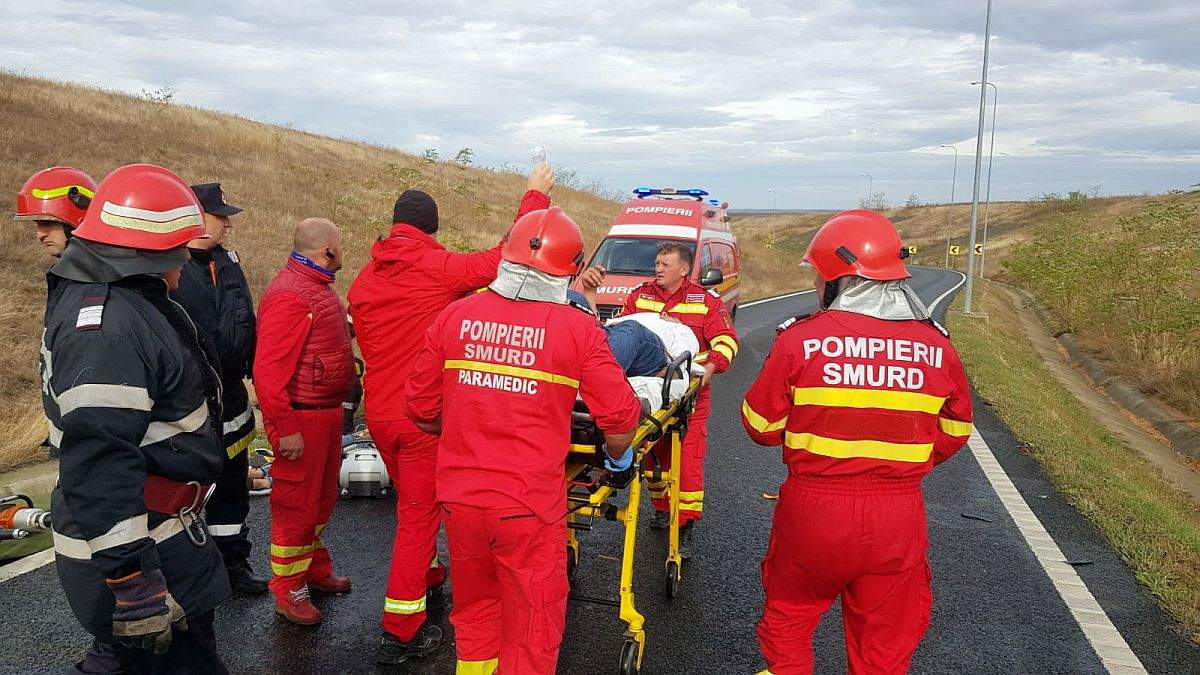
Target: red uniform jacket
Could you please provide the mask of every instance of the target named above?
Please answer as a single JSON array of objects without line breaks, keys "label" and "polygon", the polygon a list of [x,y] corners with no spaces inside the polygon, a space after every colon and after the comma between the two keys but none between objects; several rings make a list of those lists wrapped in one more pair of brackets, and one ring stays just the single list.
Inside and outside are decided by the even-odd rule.
[{"label": "red uniform jacket", "polygon": [[[453,253],[446,250],[434,238],[407,224],[393,224],[389,238],[376,242],[371,251],[371,259],[357,276],[348,293],[357,339],[366,367],[364,382],[366,417],[374,422],[407,419],[403,390],[415,357],[423,344],[425,332],[440,312],[453,301],[492,282],[496,276],[501,256],[500,245],[481,253]],[[531,190],[524,195],[517,213],[517,219],[531,211],[548,208],[551,202],[545,194]]]},{"label": "red uniform jacket", "polygon": [[716,294],[685,278],[682,285],[673,293],[669,293],[652,281],[646,282],[632,291],[627,298],[622,314],[647,311],[667,314],[679,320],[693,330],[700,344],[701,353],[696,360],[700,364],[709,363],[714,365],[716,373],[726,372],[739,349],[738,338],[723,302]]},{"label": "red uniform jacket", "polygon": [[281,437],[300,432],[300,426],[292,404],[339,408],[353,385],[354,367],[345,307],[332,288],[333,276],[289,258],[287,264],[270,283],[260,302],[256,354],[253,372],[255,390],[264,418],[276,427]]},{"label": "red uniform jacket", "polygon": [[863,475],[888,479],[919,479],[962,447],[972,432],[972,404],[968,383],[960,360],[948,336],[931,322],[884,320],[851,312],[830,310],[797,321],[780,333],[758,377],[747,392],[742,408],[742,423],[753,440],[760,445],[782,445],[790,476],[841,477]]},{"label": "red uniform jacket", "polygon": [[414,421],[431,422],[442,415],[442,433],[438,452],[437,501],[487,508],[525,507],[548,524],[566,515],[565,460],[569,450],[571,413],[578,391],[601,430],[611,433],[627,433],[638,424],[641,409],[594,316],[571,306],[546,302],[512,301],[490,291],[474,295],[450,305],[431,326],[405,389],[409,414]]}]

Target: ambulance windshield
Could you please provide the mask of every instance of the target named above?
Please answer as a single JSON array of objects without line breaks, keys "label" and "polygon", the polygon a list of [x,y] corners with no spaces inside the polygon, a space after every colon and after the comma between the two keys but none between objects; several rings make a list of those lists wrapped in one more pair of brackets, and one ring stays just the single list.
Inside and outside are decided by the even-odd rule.
[{"label": "ambulance windshield", "polygon": [[608,273],[628,275],[653,276],[655,272],[655,260],[659,246],[666,241],[681,243],[691,249],[694,255],[696,243],[692,241],[670,239],[609,237],[603,241],[591,261],[591,266],[603,266]]}]

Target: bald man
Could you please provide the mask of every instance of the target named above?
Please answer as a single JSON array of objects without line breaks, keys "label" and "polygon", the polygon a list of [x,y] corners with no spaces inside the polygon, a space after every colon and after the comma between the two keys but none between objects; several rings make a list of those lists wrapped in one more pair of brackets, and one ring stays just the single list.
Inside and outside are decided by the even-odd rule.
[{"label": "bald man", "polygon": [[336,501],[341,454],[342,403],[351,389],[355,375],[345,307],[331,286],[342,263],[342,237],[334,222],[311,217],[296,225],[293,250],[285,265],[269,285],[260,302],[254,381],[268,439],[275,451],[271,505],[272,518],[270,555],[274,577],[270,583],[278,614],[301,626],[319,623],[322,615],[310,600],[310,590],[338,595],[350,591],[351,579],[334,574],[330,556],[321,536]]}]

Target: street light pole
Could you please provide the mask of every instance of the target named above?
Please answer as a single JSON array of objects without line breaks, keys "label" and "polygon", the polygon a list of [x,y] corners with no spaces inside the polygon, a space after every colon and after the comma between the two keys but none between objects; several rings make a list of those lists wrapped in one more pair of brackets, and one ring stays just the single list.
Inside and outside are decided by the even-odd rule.
[{"label": "street light pole", "polygon": [[777,198],[777,193],[776,189],[772,188],[768,188],[768,190],[773,196],[773,215],[778,215]]},{"label": "street light pole", "polygon": [[[978,202],[982,161],[982,149],[986,107],[987,86],[982,86],[978,119],[971,218],[968,246],[967,275],[965,284],[964,313],[970,315],[972,310],[974,283],[974,255],[978,218]],[[990,25],[992,1],[988,0],[985,23],[985,36],[981,83],[988,83],[987,73],[990,42]]]},{"label": "street light pole", "polygon": [[[991,129],[985,201],[984,210],[983,249],[980,258],[979,278],[984,278],[984,267],[986,259],[988,240],[988,232],[990,201],[990,187],[994,154],[995,127],[996,121],[996,109],[998,98],[998,87],[992,82],[984,83],[993,88],[993,109]],[[971,83],[979,86],[979,81]]]},{"label": "street light pole", "polygon": [[859,175],[862,177],[867,177],[869,182],[868,194],[867,199],[866,207],[869,208],[871,207],[873,199],[873,177],[868,173],[860,173]]},{"label": "street light pole", "polygon": [[952,176],[952,187],[948,212],[948,230],[946,247],[945,252],[945,267],[950,268],[949,249],[952,235],[953,219],[953,208],[955,201],[955,193],[958,151],[956,146],[948,144],[941,144],[940,147],[949,148],[954,151],[954,166]]}]

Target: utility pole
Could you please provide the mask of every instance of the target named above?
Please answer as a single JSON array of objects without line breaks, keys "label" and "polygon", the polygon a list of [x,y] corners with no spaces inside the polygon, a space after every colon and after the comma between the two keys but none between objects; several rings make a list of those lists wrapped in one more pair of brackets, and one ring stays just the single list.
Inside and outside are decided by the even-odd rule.
[{"label": "utility pole", "polygon": [[[994,153],[994,148],[996,117],[996,109],[998,98],[998,87],[993,83],[988,81],[987,86],[991,86],[993,90],[993,110],[991,128],[989,153],[984,211],[983,250],[980,256],[980,264],[979,277],[984,278],[984,267],[986,260],[988,240],[988,232],[990,201],[990,190]],[[973,85],[979,85],[981,82],[972,82]]]},{"label": "utility pole", "polygon": [[987,75],[990,39],[991,0],[987,0],[984,51],[980,82],[986,85],[980,87],[980,103],[978,119],[971,218],[967,255],[967,274],[965,286],[964,313],[969,315],[972,311],[974,283],[974,255],[978,218],[978,202],[982,161],[982,148],[986,109]]},{"label": "utility pole", "polygon": [[953,208],[955,201],[955,193],[957,166],[958,152],[956,146],[948,144],[941,144],[940,147],[949,148],[954,151],[954,166],[952,176],[952,186],[950,199],[950,203],[948,209],[948,222],[947,239],[945,253],[945,267],[950,269],[950,262],[949,249],[952,235],[953,219]]}]

